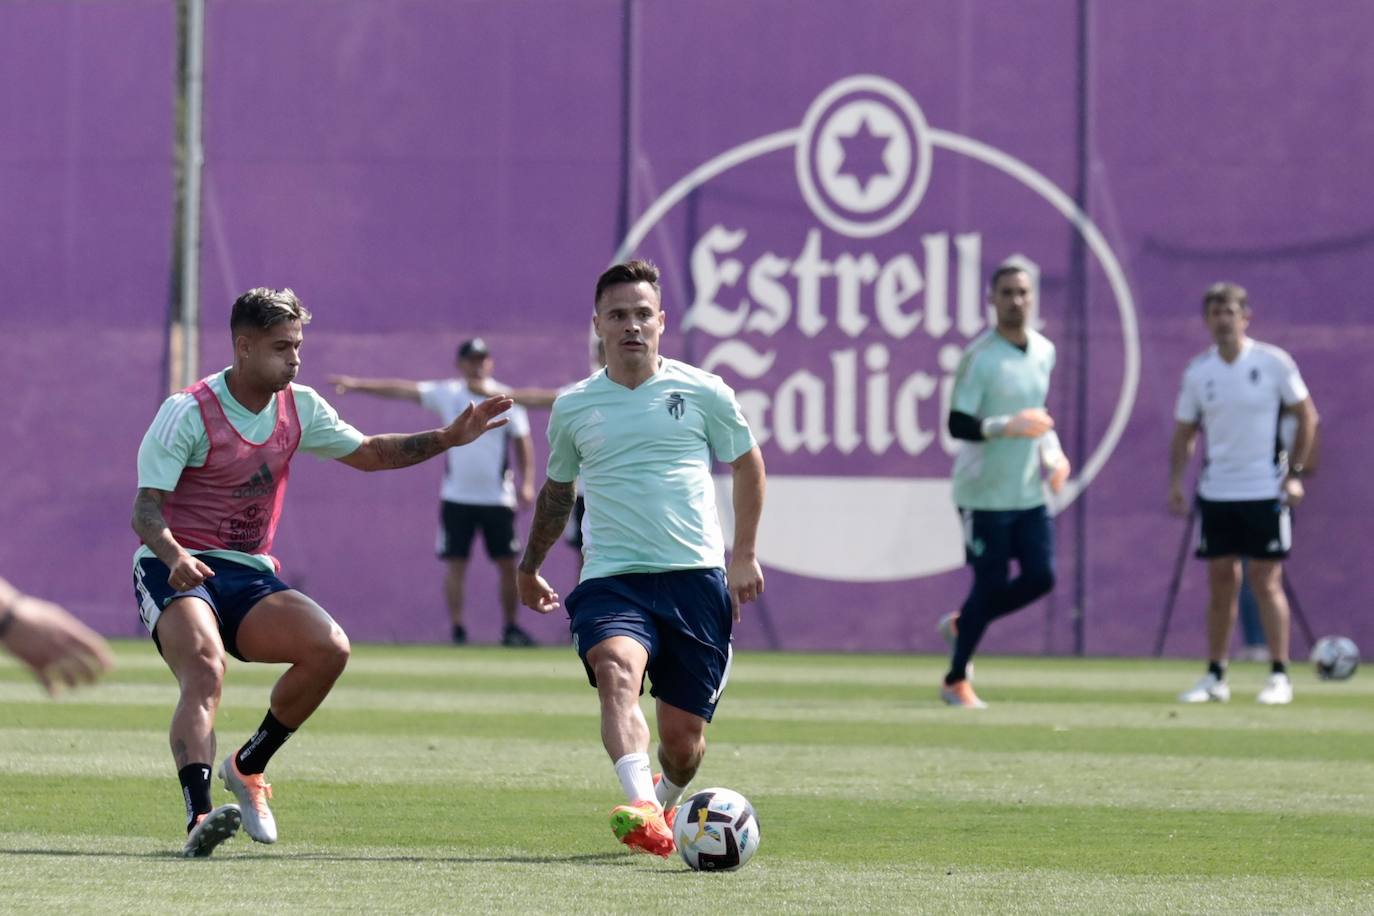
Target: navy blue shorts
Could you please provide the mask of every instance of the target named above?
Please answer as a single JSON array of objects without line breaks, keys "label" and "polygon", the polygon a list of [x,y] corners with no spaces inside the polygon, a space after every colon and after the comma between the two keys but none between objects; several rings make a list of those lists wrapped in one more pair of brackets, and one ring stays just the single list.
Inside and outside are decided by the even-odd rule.
[{"label": "navy blue shorts", "polygon": [[162,648],[156,630],[157,622],[166,606],[174,599],[191,596],[204,600],[216,615],[223,644],[227,652],[239,660],[248,661],[238,650],[236,636],[242,620],[257,603],[271,594],[292,588],[274,575],[253,567],[220,558],[201,555],[199,559],[216,573],[194,589],[177,591],[168,585],[169,568],[158,558],[143,558],[137,562],[134,572],[135,595],[143,623],[150,633],[161,654]]},{"label": "navy blue shorts", "polygon": [[585,660],[587,651],[611,636],[629,636],[643,645],[650,655],[646,671],[654,698],[710,721],[728,679],[731,660],[732,608],[723,569],[695,569],[652,573],[626,574],[582,581],[566,599],[574,648],[582,659],[592,686],[596,686],[595,675]]}]

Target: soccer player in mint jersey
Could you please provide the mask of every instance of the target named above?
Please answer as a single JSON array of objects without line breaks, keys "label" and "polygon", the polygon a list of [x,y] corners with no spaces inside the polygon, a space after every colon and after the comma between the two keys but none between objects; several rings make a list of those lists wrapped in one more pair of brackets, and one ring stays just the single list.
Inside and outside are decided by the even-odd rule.
[{"label": "soccer player in mint jersey", "polygon": [[[292,457],[298,449],[367,471],[407,467],[469,442],[507,421],[496,417],[512,405],[508,398],[494,397],[473,406],[444,428],[413,434],[366,436],[342,420],[313,389],[292,383],[299,370],[303,328],[311,317],[292,291],[255,288],[237,298],[231,313],[234,364],[166,400],[143,439],[138,456],[138,487],[131,524],[143,543],[134,556],[134,584],[141,617],[181,689],[170,727],[170,742],[186,806],[188,836],[182,853],[188,857],[207,856],[242,824],[254,841],[275,843],[277,830],[267,801],[272,792],[263,775],[269,759],[322,702],[345,667],[350,651],[348,638],[323,608],[276,577],[281,565],[270,555]],[[220,763],[219,774],[240,805],[211,806],[210,778],[216,755],[214,721],[221,694],[226,652],[243,661],[290,664],[272,690],[269,709],[258,731]]]},{"label": "soccer player in mint jersey", "polygon": [[[948,427],[951,435],[963,441],[953,469],[954,498],[962,517],[967,560],[973,571],[972,589],[959,611],[942,616],[938,627],[952,647],[951,662],[939,694],[949,706],[984,708],[971,685],[971,660],[989,623],[1019,610],[1052,590],[1055,578],[1053,525],[1046,508],[1044,473],[1052,493],[1060,492],[1071,470],[1053,431],[1053,420],[1044,408],[1055,357],[1054,344],[1030,326],[1035,308],[1033,287],[1025,269],[1005,264],[994,271],[988,285],[997,325],[972,341],[963,356],[955,377]],[[1009,578],[1012,559],[1019,565],[1016,578]]]},{"label": "soccer player in mint jersey", "polygon": [[[601,737],[627,798],[611,812],[612,831],[629,848],[667,857],[674,849],[669,815],[698,768],[705,751],[705,732],[729,676],[731,629],[741,605],[757,598],[765,585],[754,547],[766,484],[762,456],[731,389],[717,376],[658,354],[665,321],[656,267],[637,259],[611,267],[598,278],[594,301],[594,329],[605,345],[606,367],[559,396],[553,405],[548,428],[550,458],[518,579],[522,602],[543,614],[559,608],[559,597],[538,571],[562,531],[575,502],[574,480],[580,476],[585,486],[584,561],[579,585],[565,599],[574,645],[601,700]],[[733,549],[727,566],[710,471],[713,456],[732,468],[735,527]],[[650,733],[637,701],[647,673],[657,704],[659,779],[652,772],[648,755]]]},{"label": "soccer player in mint jersey", "polygon": [[[1169,509],[1185,516],[1190,508],[1181,483],[1200,429],[1206,439],[1206,460],[1198,483],[1196,500],[1200,518],[1198,557],[1207,560],[1209,585],[1208,620],[1208,670],[1194,686],[1178,696],[1185,703],[1225,702],[1230,699],[1226,663],[1241,581],[1241,557],[1248,557],[1247,574],[1257,602],[1271,659],[1271,672],[1256,699],[1265,705],[1290,704],[1294,692],[1287,672],[1290,610],[1282,586],[1282,562],[1291,547],[1290,510],[1304,498],[1303,478],[1315,439],[1317,412],[1294,360],[1282,349],[1250,339],[1246,334],[1251,314],[1245,289],[1229,282],[1210,286],[1203,296],[1203,315],[1215,345],[1188,364],[1183,376],[1170,452]],[[1297,420],[1290,450],[1283,449],[1280,435],[1281,412]]]}]

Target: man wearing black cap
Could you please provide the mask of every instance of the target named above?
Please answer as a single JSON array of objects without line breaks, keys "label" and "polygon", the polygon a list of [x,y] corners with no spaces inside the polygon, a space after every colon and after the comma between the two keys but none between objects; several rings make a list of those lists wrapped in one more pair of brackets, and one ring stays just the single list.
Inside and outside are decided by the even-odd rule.
[{"label": "man wearing black cap", "polygon": [[[515,511],[533,504],[533,447],[527,414],[518,405],[509,412],[510,423],[481,439],[482,447],[474,448],[475,443],[448,452],[442,489],[437,554],[446,562],[445,593],[452,624],[452,642],[466,644],[467,633],[464,621],[464,585],[470,549],[477,532],[481,530],[487,553],[497,565],[500,575],[500,595],[504,625],[502,643],[508,646],[533,646],[533,639],[516,623],[517,603],[515,563],[522,546],[515,530]],[[341,375],[328,378],[340,394],[352,391],[412,401],[450,419],[486,396],[477,392],[500,387],[491,380],[493,362],[486,342],[480,336],[462,342],[457,353],[458,378],[420,382],[397,379],[367,379]],[[516,474],[512,475],[510,445],[513,441]]]}]

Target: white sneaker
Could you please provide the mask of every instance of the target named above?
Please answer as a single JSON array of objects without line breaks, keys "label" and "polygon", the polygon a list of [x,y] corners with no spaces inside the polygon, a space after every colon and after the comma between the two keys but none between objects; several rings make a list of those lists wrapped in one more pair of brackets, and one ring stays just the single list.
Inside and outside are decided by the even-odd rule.
[{"label": "white sneaker", "polygon": [[1291,682],[1287,674],[1283,673],[1272,673],[1266,680],[1264,688],[1258,693],[1257,700],[1260,704],[1271,705],[1283,705],[1291,703],[1293,698],[1293,690]]},{"label": "white sneaker", "polygon": [[1228,683],[1209,672],[1190,689],[1179,694],[1177,699],[1183,703],[1227,702],[1230,698],[1230,689]]},{"label": "white sneaker", "polygon": [[219,844],[231,838],[239,829],[241,817],[238,805],[231,804],[222,806],[200,816],[195,825],[188,834],[182,855],[187,858],[208,857]]},{"label": "white sneaker", "polygon": [[267,799],[272,797],[271,787],[261,774],[241,774],[236,765],[235,752],[231,752],[220,765],[219,774],[226,788],[238,798],[241,809],[243,828],[255,842],[269,844],[277,842],[277,831],[273,814],[267,804]]}]

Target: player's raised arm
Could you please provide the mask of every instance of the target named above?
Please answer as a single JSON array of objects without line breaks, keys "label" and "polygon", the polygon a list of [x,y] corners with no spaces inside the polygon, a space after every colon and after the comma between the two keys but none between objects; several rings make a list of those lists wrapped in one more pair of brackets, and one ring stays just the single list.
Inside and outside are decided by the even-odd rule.
[{"label": "player's raised arm", "polygon": [[538,572],[552,545],[557,542],[565,527],[576,500],[574,483],[547,479],[539,493],[525,551],[518,568],[517,582],[521,603],[541,613],[549,613],[559,607],[559,597]]},{"label": "player's raised arm", "polygon": [[445,428],[412,434],[385,434],[365,437],[356,450],[338,460],[359,470],[374,471],[407,467],[429,459],[451,448],[467,444],[486,432],[504,426],[509,420],[500,416],[513,406],[512,400],[505,396],[497,396],[469,406]]},{"label": "player's raised arm", "polygon": [[356,392],[392,399],[407,400],[417,403],[421,403],[421,394],[419,382],[401,379],[380,379],[362,378],[345,375],[329,375],[326,380],[334,386],[336,393],[341,394]]}]

